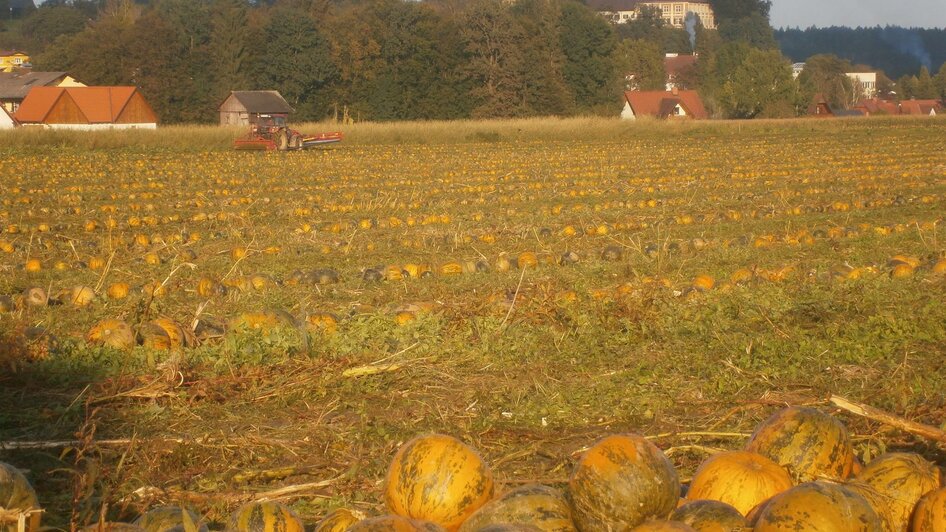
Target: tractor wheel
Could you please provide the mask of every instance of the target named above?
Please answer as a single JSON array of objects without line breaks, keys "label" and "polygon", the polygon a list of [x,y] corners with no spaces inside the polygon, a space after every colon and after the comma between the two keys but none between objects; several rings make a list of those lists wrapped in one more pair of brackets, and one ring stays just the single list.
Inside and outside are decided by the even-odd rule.
[{"label": "tractor wheel", "polygon": [[289,141],[289,148],[293,150],[298,150],[303,148],[303,140],[301,135],[292,135]]},{"label": "tractor wheel", "polygon": [[274,136],[274,142],[278,151],[286,151],[289,146],[289,139],[287,133],[284,131],[278,131]]}]

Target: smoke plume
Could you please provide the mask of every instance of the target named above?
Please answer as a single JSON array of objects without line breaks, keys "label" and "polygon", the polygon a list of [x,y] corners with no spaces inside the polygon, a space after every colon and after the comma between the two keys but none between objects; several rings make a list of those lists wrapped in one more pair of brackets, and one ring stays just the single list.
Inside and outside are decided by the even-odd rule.
[{"label": "smoke plume", "polygon": [[888,26],[881,30],[881,38],[888,44],[892,46],[902,53],[906,54],[914,58],[922,65],[932,70],[932,61],[930,53],[926,48],[919,34],[913,29]]},{"label": "smoke plume", "polygon": [[699,16],[692,12],[687,12],[685,19],[685,26],[686,30],[689,35],[691,50],[695,51],[696,47],[696,40],[697,36],[696,31],[696,27],[699,22]]}]

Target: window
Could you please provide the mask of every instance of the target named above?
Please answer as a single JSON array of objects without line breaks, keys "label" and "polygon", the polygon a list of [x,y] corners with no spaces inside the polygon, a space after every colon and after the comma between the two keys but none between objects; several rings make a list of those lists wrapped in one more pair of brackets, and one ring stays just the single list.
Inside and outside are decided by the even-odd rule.
[{"label": "window", "polygon": [[683,10],[683,5],[681,4],[676,4],[674,7],[674,11],[678,13],[681,13]]},{"label": "window", "polygon": [[683,18],[681,17],[675,17],[674,20],[673,24],[676,26],[679,26],[683,24]]},{"label": "window", "polygon": [[22,64],[23,60],[21,59],[23,58],[18,57],[14,58],[13,62],[18,65]]}]

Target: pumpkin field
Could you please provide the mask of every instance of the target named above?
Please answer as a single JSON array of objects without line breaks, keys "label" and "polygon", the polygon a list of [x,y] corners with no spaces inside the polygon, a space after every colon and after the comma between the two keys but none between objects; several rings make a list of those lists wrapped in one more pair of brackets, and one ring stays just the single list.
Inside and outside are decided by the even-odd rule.
[{"label": "pumpkin field", "polygon": [[[37,493],[43,525],[69,530],[98,522],[131,522],[150,507],[186,504],[214,529],[223,529],[234,509],[254,500],[277,500],[310,526],[340,507],[370,518],[395,510],[386,475],[398,450],[418,435],[446,434],[470,446],[490,469],[497,496],[535,483],[555,491],[572,485],[571,508],[583,505],[573,488],[582,466],[602,444],[634,447],[656,465],[667,459],[685,487],[708,458],[743,452],[757,426],[787,406],[822,414],[846,426],[853,454],[839,480],[887,452],[910,453],[930,468],[946,466],[945,442],[837,408],[831,396],[870,406],[938,433],[946,427],[946,120],[878,120],[626,125],[610,120],[484,122],[446,133],[443,123],[343,126],[346,141],[329,149],[287,153],[233,152],[228,145],[237,131],[179,126],[124,135],[39,132],[0,135],[0,459],[22,470]],[[771,482],[792,485],[821,478],[789,469]],[[578,522],[581,530],[623,530],[597,515]],[[840,489],[829,484],[808,495],[835,500]],[[672,511],[680,495],[672,494],[657,506]]]}]

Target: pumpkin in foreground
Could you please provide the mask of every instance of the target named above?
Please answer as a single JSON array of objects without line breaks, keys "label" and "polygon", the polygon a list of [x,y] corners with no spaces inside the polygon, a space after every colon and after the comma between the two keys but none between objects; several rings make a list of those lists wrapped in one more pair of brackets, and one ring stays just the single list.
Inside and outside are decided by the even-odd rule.
[{"label": "pumpkin in foreground", "polygon": [[697,470],[687,493],[687,500],[716,500],[735,507],[742,515],[746,515],[756,506],[774,496],[793,487],[794,483],[786,470],[766,457],[759,454],[745,451],[731,451],[717,454],[704,461]]},{"label": "pumpkin in foreground", "polygon": [[433,523],[411,519],[396,515],[387,515],[363,520],[350,526],[347,530],[349,532],[443,532],[443,528]]},{"label": "pumpkin in foreground", "polygon": [[570,507],[563,493],[551,487],[536,484],[516,488],[489,502],[474,513],[460,526],[460,532],[480,532],[494,525],[529,525],[542,532],[574,532],[576,528],[572,521]]},{"label": "pumpkin in foreground", "polygon": [[340,508],[331,512],[322,519],[315,527],[314,532],[344,532],[352,525],[364,519],[362,515],[345,508]]},{"label": "pumpkin in foreground", "polygon": [[926,494],[940,487],[941,483],[941,474],[937,467],[918,455],[910,453],[891,453],[880,456],[867,465],[855,479],[877,493],[879,497],[864,497],[870,499],[879,499],[881,504],[875,504],[877,512],[887,523],[890,530],[903,531],[908,529],[911,515],[918,501]]},{"label": "pumpkin in foreground", "polygon": [[272,501],[252,502],[241,506],[230,518],[227,525],[227,532],[304,532],[303,524],[289,508],[279,503]]},{"label": "pumpkin in foreground", "polygon": [[719,501],[709,500],[696,500],[683,504],[671,513],[669,519],[687,524],[698,532],[741,532],[749,526],[745,517],[734,507]]},{"label": "pumpkin in foreground", "polygon": [[173,531],[196,532],[207,532],[208,528],[198,515],[191,510],[180,506],[160,506],[151,509],[140,516],[132,524],[141,528],[148,532],[168,532]]},{"label": "pumpkin in foreground", "polygon": [[[9,511],[23,512],[39,509],[38,499],[34,490],[26,478],[16,467],[0,461],[0,507]],[[27,530],[34,531],[39,530],[41,514],[37,512],[30,515],[27,521]],[[17,530],[17,522],[4,525],[0,525],[0,531],[12,532]]]},{"label": "pumpkin in foreground", "polygon": [[915,507],[910,532],[938,532],[946,530],[946,488],[941,488],[926,494]]},{"label": "pumpkin in foreground", "polygon": [[799,485],[773,498],[762,507],[755,519],[753,532],[797,532],[801,531],[822,532],[884,532],[881,519],[865,498],[843,485],[827,482],[811,482]]},{"label": "pumpkin in foreground", "polygon": [[684,523],[676,521],[648,521],[632,529],[631,532],[697,532],[694,528]]},{"label": "pumpkin in foreground", "polygon": [[493,497],[494,487],[492,474],[489,468],[474,450],[458,440],[446,435],[434,434],[418,437],[406,443],[399,449],[390,466],[385,482],[384,492],[386,505],[393,514],[439,524],[449,530],[456,530],[469,516]]},{"label": "pumpkin in foreground", "polygon": [[746,447],[747,451],[758,453],[786,468],[800,482],[809,482],[819,479],[845,480],[850,476],[854,461],[853,448],[846,428],[839,420],[816,409],[804,407],[790,407],[777,412],[757,428]]},{"label": "pumpkin in foreground", "polygon": [[676,506],[680,495],[680,482],[673,465],[659,449],[643,437],[635,434],[610,436],[598,442],[583,455],[576,466],[569,482],[574,521],[578,529],[584,532],[607,530],[618,532],[628,530],[651,518],[667,516]]}]

